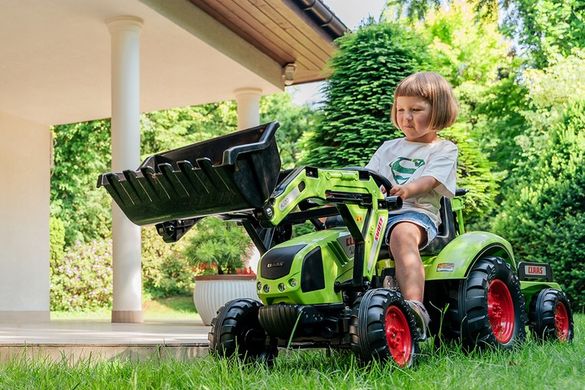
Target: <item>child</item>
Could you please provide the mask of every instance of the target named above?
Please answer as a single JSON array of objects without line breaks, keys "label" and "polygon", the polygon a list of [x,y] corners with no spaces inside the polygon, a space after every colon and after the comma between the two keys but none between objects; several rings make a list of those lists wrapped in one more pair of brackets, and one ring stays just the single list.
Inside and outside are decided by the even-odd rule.
[{"label": "child", "polygon": [[393,124],[403,132],[406,137],[387,141],[376,151],[367,166],[389,179],[393,186],[389,194],[399,196],[403,199],[403,208],[390,212],[388,223],[387,238],[388,244],[396,265],[396,280],[404,297],[417,315],[423,339],[425,338],[430,318],[423,304],[425,275],[419,251],[435,238],[440,221],[439,212],[441,196],[453,198],[456,188],[456,169],[458,150],[452,142],[440,139],[437,132],[453,124],[457,115],[457,104],[450,86],[442,76],[431,72],[420,72],[405,78],[396,88],[391,114]]}]

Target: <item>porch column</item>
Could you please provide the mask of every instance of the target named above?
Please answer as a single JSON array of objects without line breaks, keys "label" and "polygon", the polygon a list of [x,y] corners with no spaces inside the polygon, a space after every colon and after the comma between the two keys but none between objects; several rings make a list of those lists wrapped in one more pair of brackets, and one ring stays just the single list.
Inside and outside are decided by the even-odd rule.
[{"label": "porch column", "polygon": [[[140,162],[140,107],[139,83],[140,75],[140,33],[142,25],[142,19],[132,16],[121,16],[106,20],[111,36],[111,98],[112,104],[111,123],[112,145],[112,171],[119,172],[128,169],[136,169]],[[113,268],[113,297],[112,322],[134,323],[143,321],[142,311],[141,256],[141,241],[140,228],[129,221],[114,202],[112,208]]]},{"label": "porch column", "polygon": [[259,102],[262,90],[258,88],[242,88],[234,91],[237,103],[238,125],[239,130],[256,126],[260,124],[259,111]]}]

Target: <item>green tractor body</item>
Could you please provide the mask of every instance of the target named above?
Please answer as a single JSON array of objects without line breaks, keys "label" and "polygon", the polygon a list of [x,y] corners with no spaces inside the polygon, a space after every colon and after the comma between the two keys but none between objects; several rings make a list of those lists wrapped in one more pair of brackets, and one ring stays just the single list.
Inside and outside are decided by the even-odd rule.
[{"label": "green tractor body", "polygon": [[[214,215],[243,225],[262,255],[257,268],[257,300],[241,299],[229,302],[217,312],[210,334],[210,348],[213,353],[271,360],[281,347],[291,345],[353,349],[362,360],[391,359],[401,366],[411,365],[426,332],[396,286],[394,264],[385,242],[388,213],[401,207],[402,199],[384,195],[380,187],[390,188],[389,180],[364,168],[326,169],[304,167],[282,172],[274,134],[279,124],[271,123],[149,157],[138,169],[101,175],[97,184],[106,189],[129,218],[138,225],[154,224],[165,242],[177,241],[203,216]],[[548,264],[517,262],[510,244],[503,238],[489,232],[464,232],[462,197],[466,191],[458,191],[455,199],[441,199],[441,222],[438,235],[421,253],[426,277],[425,304],[431,316],[430,332],[439,340],[457,340],[470,347],[493,346],[506,349],[524,340],[526,323],[537,338],[570,341],[573,336],[573,324],[569,301],[553,278]],[[307,221],[313,224],[315,232],[292,237],[292,227]],[[338,223],[331,227],[322,221],[337,218]]]}]

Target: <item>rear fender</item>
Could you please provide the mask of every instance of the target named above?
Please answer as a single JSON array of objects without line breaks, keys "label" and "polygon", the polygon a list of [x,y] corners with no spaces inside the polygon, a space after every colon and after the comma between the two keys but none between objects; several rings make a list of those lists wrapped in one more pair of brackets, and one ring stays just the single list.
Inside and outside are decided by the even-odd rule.
[{"label": "rear fender", "polygon": [[508,241],[493,233],[476,231],[463,234],[458,236],[447,245],[443,249],[436,257],[432,257],[425,261],[425,279],[428,281],[432,280],[465,279],[474,263],[480,258],[486,256],[498,256],[510,264],[515,273],[516,267],[516,263],[514,259],[512,247]]}]

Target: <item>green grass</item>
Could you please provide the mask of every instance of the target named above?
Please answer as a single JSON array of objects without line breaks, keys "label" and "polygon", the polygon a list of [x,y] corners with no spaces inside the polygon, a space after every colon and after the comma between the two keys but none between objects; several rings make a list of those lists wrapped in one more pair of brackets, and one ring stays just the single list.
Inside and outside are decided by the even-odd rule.
[{"label": "green grass", "polygon": [[236,360],[219,360],[209,357],[181,361],[170,359],[150,359],[142,362],[119,360],[104,362],[93,362],[89,359],[73,365],[64,361],[55,363],[41,360],[17,359],[0,365],[0,388],[23,389],[200,389],[408,389],[585,389],[585,315],[576,315],[576,338],[572,344],[547,343],[542,345],[529,339],[519,350],[511,352],[491,351],[466,354],[453,347],[434,350],[429,343],[423,344],[422,355],[416,368],[401,370],[389,364],[374,364],[363,368],[350,353],[328,353],[322,350],[308,351],[286,351],[277,358],[273,369],[260,364],[244,364]]},{"label": "green grass", "polygon": [[[145,320],[198,320],[199,318],[194,306],[192,296],[175,296],[175,297],[147,300],[143,301],[143,314]],[[51,312],[51,319],[56,320],[110,320],[111,316],[111,309],[101,309],[88,312],[71,312],[55,311]]]}]

